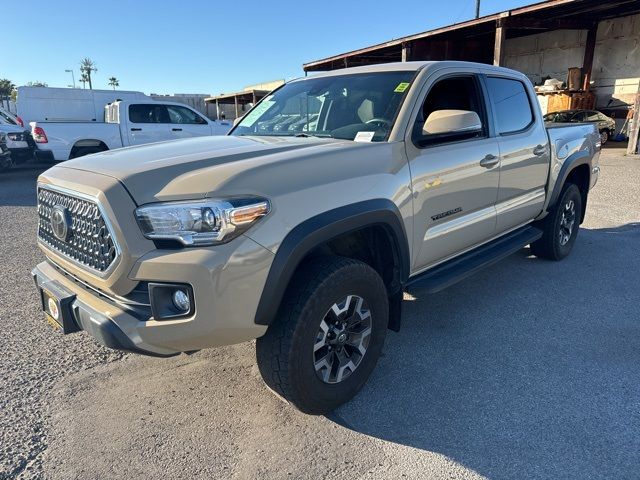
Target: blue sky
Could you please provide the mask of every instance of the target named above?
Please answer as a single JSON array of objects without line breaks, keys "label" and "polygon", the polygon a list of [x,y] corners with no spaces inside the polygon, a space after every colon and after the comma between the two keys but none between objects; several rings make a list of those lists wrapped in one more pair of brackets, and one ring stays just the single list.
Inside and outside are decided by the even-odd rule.
[{"label": "blue sky", "polygon": [[[71,75],[64,69],[74,69],[77,83],[79,61],[88,56],[97,64],[98,71],[94,76],[94,88],[108,88],[108,77],[117,76],[121,89],[140,90],[146,93],[219,93],[233,91],[249,84],[282,78],[288,79],[302,75],[303,63],[394,38],[473,18],[476,0],[419,1],[411,0],[389,2],[341,1],[307,2],[280,0],[272,2],[230,1],[104,0],[30,0],[17,16],[2,18],[4,53],[0,59],[0,78],[8,78],[18,85],[31,81],[43,81],[54,87],[65,87],[71,83]],[[481,15],[488,14],[532,3],[518,0],[482,0]]]}]

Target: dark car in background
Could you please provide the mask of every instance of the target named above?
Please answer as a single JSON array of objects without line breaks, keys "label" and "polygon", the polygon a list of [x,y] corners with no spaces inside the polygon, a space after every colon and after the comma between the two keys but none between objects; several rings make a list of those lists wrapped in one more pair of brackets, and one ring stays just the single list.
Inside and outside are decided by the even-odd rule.
[{"label": "dark car in background", "polygon": [[579,123],[584,122],[597,124],[601,139],[601,144],[604,145],[615,133],[616,127],[615,120],[596,110],[566,110],[546,114],[544,117],[544,122],[561,123]]},{"label": "dark car in background", "polygon": [[10,168],[12,166],[11,155],[7,147],[6,139],[6,134],[0,131],[0,172]]}]

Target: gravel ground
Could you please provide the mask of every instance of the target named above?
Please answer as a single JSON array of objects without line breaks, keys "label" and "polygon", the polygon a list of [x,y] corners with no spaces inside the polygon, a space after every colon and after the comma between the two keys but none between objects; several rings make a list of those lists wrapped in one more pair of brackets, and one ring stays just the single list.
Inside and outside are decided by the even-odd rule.
[{"label": "gravel ground", "polygon": [[360,396],[327,418],[301,415],[271,394],[263,385],[254,362],[254,347],[251,343],[164,359],[125,355],[102,348],[84,333],[64,337],[51,329],[42,318],[29,271],[42,257],[35,245],[34,182],[38,172],[25,170],[0,177],[0,352],[0,478],[346,478],[551,478],[636,478],[640,469],[640,257],[640,160],[627,158],[614,149],[603,152],[601,180],[589,199],[588,214],[571,256],[560,264],[537,260],[525,249],[502,262],[438,294],[405,298],[402,332],[388,334],[384,357]]}]

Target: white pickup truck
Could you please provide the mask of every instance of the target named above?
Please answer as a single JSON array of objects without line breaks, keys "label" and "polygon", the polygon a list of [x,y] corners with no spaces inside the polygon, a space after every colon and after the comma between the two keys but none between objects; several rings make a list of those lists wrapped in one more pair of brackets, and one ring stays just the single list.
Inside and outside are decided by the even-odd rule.
[{"label": "white pickup truck", "polygon": [[46,161],[62,161],[117,148],[192,137],[227,134],[233,124],[228,121],[211,121],[193,109],[183,104],[171,102],[143,101],[117,101],[105,106],[104,122],[30,122],[33,138],[38,146],[36,153],[38,159]]}]

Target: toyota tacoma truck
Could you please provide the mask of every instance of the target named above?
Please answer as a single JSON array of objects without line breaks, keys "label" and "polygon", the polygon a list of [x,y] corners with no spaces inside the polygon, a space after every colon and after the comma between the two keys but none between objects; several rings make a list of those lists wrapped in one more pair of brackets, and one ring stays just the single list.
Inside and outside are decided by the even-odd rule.
[{"label": "toyota tacoma truck", "polygon": [[32,271],[47,320],[67,333],[83,330],[108,347],[162,357],[256,339],[257,364],[267,386],[303,412],[322,415],[352,398],[366,382],[381,353],[387,330],[399,330],[404,291],[426,294],[438,291],[527,245],[536,256],[559,261],[570,253],[585,213],[589,191],[598,178],[599,134],[592,124],[546,127],[530,81],[522,73],[482,64],[446,61],[394,63],[338,70],[289,82],[266,97],[242,118],[227,136],[179,140],[94,154],[57,165],[40,175],[38,186],[38,243],[47,258]]}]

